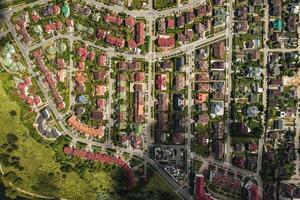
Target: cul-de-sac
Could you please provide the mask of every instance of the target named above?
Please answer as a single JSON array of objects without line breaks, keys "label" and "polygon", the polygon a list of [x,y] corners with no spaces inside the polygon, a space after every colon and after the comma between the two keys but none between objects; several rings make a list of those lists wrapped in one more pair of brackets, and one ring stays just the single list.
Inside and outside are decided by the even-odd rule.
[{"label": "cul-de-sac", "polygon": [[300,200],[300,148],[300,0],[1,0],[0,8],[0,200],[37,200],[48,199],[75,200]]}]

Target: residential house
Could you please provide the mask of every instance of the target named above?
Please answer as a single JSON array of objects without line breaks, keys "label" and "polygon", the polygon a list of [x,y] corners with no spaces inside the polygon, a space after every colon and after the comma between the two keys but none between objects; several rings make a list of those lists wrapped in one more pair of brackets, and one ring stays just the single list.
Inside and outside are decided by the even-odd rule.
[{"label": "residential house", "polygon": [[157,74],[155,77],[155,82],[156,88],[157,90],[161,90],[163,91],[167,89],[168,78],[166,74]]},{"label": "residential house", "polygon": [[157,107],[158,111],[168,111],[169,109],[169,94],[164,93],[161,93],[157,94]]},{"label": "residential house", "polygon": [[269,9],[270,15],[275,16],[281,16],[283,8],[282,1],[283,0],[272,0],[272,2],[269,6]]},{"label": "residential house", "polygon": [[180,91],[184,89],[185,87],[185,78],[183,74],[177,74],[176,76],[175,74],[174,81],[174,85],[173,85],[175,90]]},{"label": "residential house", "polygon": [[111,45],[115,46],[119,48],[123,48],[125,45],[125,39],[116,37],[109,35],[107,35],[105,41]]},{"label": "residential house", "polygon": [[136,33],[135,37],[136,43],[138,46],[143,45],[145,41],[145,24],[141,21],[139,21],[136,25]]},{"label": "residential house", "polygon": [[195,16],[193,10],[186,12],[185,17],[186,23],[192,23],[194,20]]},{"label": "residential house", "polygon": [[97,110],[93,110],[91,114],[91,119],[94,120],[100,120],[100,121],[104,120],[104,113],[101,111]]},{"label": "residential house", "polygon": [[119,15],[111,15],[107,14],[106,16],[105,14],[104,20],[106,23],[110,23],[115,24],[119,26],[122,24],[123,20]]},{"label": "residential house", "polygon": [[161,17],[163,18],[158,19],[157,27],[158,33],[165,34],[166,32],[166,22],[165,17]]},{"label": "residential house", "polygon": [[183,111],[185,106],[185,99],[183,94],[173,94],[173,110],[178,111]]},{"label": "residential house", "polygon": [[107,32],[99,28],[98,28],[96,36],[98,39],[105,39],[105,38],[107,34]]},{"label": "residential house", "polygon": [[224,143],[220,141],[216,140],[215,140],[212,145],[212,152],[216,160],[217,159],[223,159],[224,157]]},{"label": "residential house", "polygon": [[134,116],[135,122],[139,123],[144,122],[145,118],[145,114],[144,109],[145,102],[144,98],[145,98],[144,92],[139,92],[135,91],[134,94],[134,99],[135,107],[134,105],[135,110],[135,114]]},{"label": "residential house", "polygon": [[178,28],[180,28],[184,26],[185,24],[185,17],[182,15],[178,16],[177,19],[176,24]]},{"label": "residential house", "polygon": [[104,96],[106,93],[107,89],[105,85],[103,85],[99,84],[101,85],[96,85],[95,88],[95,95],[98,96]]},{"label": "residential house", "polygon": [[96,101],[97,109],[101,110],[102,111],[106,110],[105,109],[106,104],[106,100],[104,99],[97,99]]},{"label": "residential house", "polygon": [[213,56],[216,58],[224,59],[225,57],[225,44],[222,40],[221,42],[217,42],[213,44]]},{"label": "residential house", "polygon": [[91,136],[101,138],[104,136],[104,126],[100,126],[96,128],[92,128],[87,126],[86,124],[82,124],[78,118],[74,115],[72,115],[67,121],[69,125],[75,129],[76,130],[80,132],[86,134],[84,135]]},{"label": "residential house", "polygon": [[174,18],[169,18],[167,21],[167,28],[170,29],[174,29],[175,27],[175,22]]},{"label": "residential house", "polygon": [[135,20],[134,17],[130,16],[128,16],[125,20],[125,26],[129,28],[133,28],[135,24]]},{"label": "residential house", "polygon": [[174,37],[170,36],[172,37],[165,37],[159,36],[157,40],[157,43],[159,47],[164,48],[173,48],[175,46],[175,42],[176,42]]},{"label": "residential house", "polygon": [[98,57],[98,65],[101,66],[106,66],[107,55],[105,54],[100,54]]}]

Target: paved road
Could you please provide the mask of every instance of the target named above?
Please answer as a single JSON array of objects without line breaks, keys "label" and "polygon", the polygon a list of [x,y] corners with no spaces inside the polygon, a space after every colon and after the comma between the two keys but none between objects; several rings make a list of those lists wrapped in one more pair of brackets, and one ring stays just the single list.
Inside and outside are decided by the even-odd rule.
[{"label": "paved road", "polygon": [[[300,113],[299,111],[300,107],[298,103],[297,107],[296,116],[296,127],[295,144],[296,155],[295,166],[296,164],[295,169],[296,167],[295,175],[291,177],[293,178],[291,179],[300,179],[299,172],[300,162],[300,157],[298,149],[299,149],[299,145],[300,129],[300,116],[299,118]],[[300,98],[300,86],[298,86],[297,89],[297,94],[299,100]]]},{"label": "paved road", "polygon": [[86,0],[86,1],[89,5],[93,5],[97,8],[105,8],[117,13],[125,13],[134,17],[140,18],[153,19],[181,12],[185,10],[191,9],[193,7],[204,3],[206,1],[204,0],[190,0],[189,3],[182,5],[178,6],[178,7],[160,11],[154,10],[145,10],[141,11],[137,10],[129,10],[123,7],[124,6],[114,5],[107,5],[101,2],[99,2],[95,0]]},{"label": "paved road", "polygon": [[268,0],[264,0],[265,7],[264,8],[264,25],[263,44],[264,55],[263,62],[263,86],[264,90],[262,96],[262,101],[264,108],[262,124],[263,122],[263,133],[264,133],[259,140],[258,149],[257,169],[258,176],[261,170],[262,164],[263,151],[264,141],[265,135],[267,130],[266,129],[265,122],[266,124],[266,115],[265,115],[267,111],[267,86],[268,88],[267,81],[267,61],[268,63],[267,55],[268,57],[267,49],[268,51],[267,45],[268,35],[269,27],[268,29],[269,23],[269,7]]},{"label": "paved road", "polygon": [[[174,55],[178,54],[183,53],[192,49],[199,48],[197,47],[207,45],[214,42],[219,41],[224,39],[226,35],[226,31],[222,31],[220,32],[219,32],[213,36],[208,38],[199,40],[189,44],[184,45],[180,47],[170,50],[162,52],[151,52],[145,55],[137,54],[130,54],[118,52],[113,48],[112,47],[106,48],[99,46],[92,42],[88,41],[83,41],[88,45],[94,47],[107,52],[110,56],[116,56],[121,55],[125,57],[134,58],[139,58],[147,60],[145,61],[150,61],[154,59],[161,59],[174,56]],[[82,38],[78,36],[68,35],[64,35],[58,34],[46,40],[44,40],[37,44],[35,44],[29,47],[29,51],[31,51],[37,48],[41,47],[58,39],[64,38],[67,39],[78,40],[82,40]]]},{"label": "paved road", "polygon": [[109,128],[108,126],[109,131],[108,138],[108,142],[111,143],[111,134],[110,129],[111,131],[114,125],[114,120],[112,115],[115,111],[115,109],[111,106],[113,103],[113,98],[112,98],[114,94],[113,85],[115,85],[115,79],[110,78],[113,71],[112,69],[111,58],[112,57],[108,57],[108,62],[109,72],[108,70],[109,84],[108,89],[109,93],[109,97],[108,101],[106,105],[106,108],[107,118],[109,122]]},{"label": "paved road", "polygon": [[226,33],[227,43],[227,50],[228,54],[227,59],[227,68],[226,79],[227,85],[226,89],[227,99],[226,103],[227,111],[227,116],[225,132],[227,139],[226,137],[225,150],[225,162],[230,163],[231,163],[231,137],[230,132],[231,112],[231,104],[232,98],[231,94],[232,90],[232,57],[233,49],[232,51],[233,39],[233,0],[229,0],[227,7],[228,11],[227,21],[226,25],[227,25]]},{"label": "paved road", "polygon": [[186,152],[186,170],[188,179],[188,183],[190,182],[189,177],[191,165],[191,142],[193,134],[192,131],[192,123],[193,119],[192,112],[192,108],[194,101],[192,97],[193,81],[191,75],[191,74],[193,70],[194,62],[194,57],[195,53],[194,49],[192,49],[188,51],[186,55],[187,57],[186,76],[186,85],[188,90],[187,107],[186,129],[186,142],[185,146]]},{"label": "paved road", "polygon": [[[291,178],[294,180],[298,180],[298,184],[299,183],[300,175],[299,171],[300,163],[300,155],[298,149],[299,151],[300,144],[298,143],[300,143],[299,139],[300,135],[300,111],[299,113],[300,108],[300,104],[298,103],[297,107],[296,116],[296,131],[295,140],[296,158],[295,164],[296,166],[295,172],[296,174]],[[300,27],[298,27],[298,52],[300,52]],[[297,89],[297,96],[299,100],[300,98],[300,86],[298,86]],[[300,12],[299,14],[299,19],[300,17]],[[300,71],[298,72],[299,74],[300,72]]]}]

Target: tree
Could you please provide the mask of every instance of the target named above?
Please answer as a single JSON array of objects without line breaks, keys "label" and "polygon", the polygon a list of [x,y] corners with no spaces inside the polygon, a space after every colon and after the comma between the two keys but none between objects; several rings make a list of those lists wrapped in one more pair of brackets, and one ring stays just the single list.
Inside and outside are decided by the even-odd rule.
[{"label": "tree", "polygon": [[0,159],[1,163],[5,166],[11,166],[11,163],[9,162],[10,156],[7,154],[4,153],[0,154]]},{"label": "tree", "polygon": [[8,144],[14,144],[18,141],[18,137],[14,134],[13,133],[9,133],[8,135],[7,133],[7,140]]},{"label": "tree", "polygon": [[18,178],[15,172],[11,171],[9,171],[9,172],[4,175],[6,176],[4,176],[6,180],[12,183],[14,183],[14,181]]},{"label": "tree", "polygon": [[10,111],[10,115],[13,117],[17,115],[15,114],[17,114],[15,110],[11,110],[13,111]]},{"label": "tree", "polygon": [[16,186],[19,187],[22,185],[23,181],[23,179],[19,177],[12,183]]},{"label": "tree", "polygon": [[40,172],[37,174],[37,178],[35,182],[34,183],[33,189],[34,189],[41,193],[45,195],[54,196],[58,193],[59,188],[58,187],[57,179],[54,177],[48,176],[50,175],[46,172]]},{"label": "tree", "polygon": [[10,187],[7,187],[5,190],[5,196],[6,196],[12,199],[16,199],[17,197],[17,191]]}]

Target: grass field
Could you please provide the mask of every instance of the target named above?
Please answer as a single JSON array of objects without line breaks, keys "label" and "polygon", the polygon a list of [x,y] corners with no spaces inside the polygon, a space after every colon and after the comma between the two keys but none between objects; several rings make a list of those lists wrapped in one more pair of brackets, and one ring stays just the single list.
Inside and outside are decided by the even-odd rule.
[{"label": "grass field", "polygon": [[142,192],[149,192],[153,193],[153,195],[154,199],[173,200],[180,200],[180,199],[174,192],[168,184],[155,172],[150,168],[148,168],[148,172],[150,172],[150,177],[148,181],[144,187],[142,188]]},{"label": "grass field", "polygon": [[153,174],[149,180],[149,181],[143,189],[143,191],[150,191],[155,192],[162,191],[167,192],[171,194],[172,193],[172,189],[159,177],[159,174],[158,176],[155,172],[155,174]]},{"label": "grass field", "polygon": [[168,8],[175,7],[177,6],[178,2],[177,0],[154,0],[154,9],[159,10],[163,10]]}]

